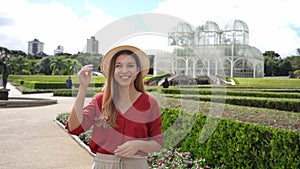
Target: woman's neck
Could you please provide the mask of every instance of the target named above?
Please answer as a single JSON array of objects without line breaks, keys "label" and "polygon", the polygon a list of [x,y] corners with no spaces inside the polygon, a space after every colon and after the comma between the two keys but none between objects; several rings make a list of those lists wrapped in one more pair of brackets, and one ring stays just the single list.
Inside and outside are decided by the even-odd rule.
[{"label": "woman's neck", "polygon": [[141,94],[141,92],[137,91],[134,86],[132,87],[127,87],[125,88],[119,87],[118,96],[116,102],[116,106],[117,108],[122,114],[126,112],[129,108],[133,106],[134,103],[138,98]]},{"label": "woman's neck", "polygon": [[118,99],[123,101],[128,100],[126,101],[131,101],[131,102],[136,100],[136,99],[140,94],[142,92],[137,91],[135,87],[132,85],[129,87],[120,87],[118,88],[119,94]]}]

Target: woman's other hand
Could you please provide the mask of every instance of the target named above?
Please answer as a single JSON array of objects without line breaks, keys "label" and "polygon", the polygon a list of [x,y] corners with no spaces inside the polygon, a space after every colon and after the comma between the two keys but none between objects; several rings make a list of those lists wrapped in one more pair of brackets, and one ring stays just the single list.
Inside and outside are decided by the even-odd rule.
[{"label": "woman's other hand", "polygon": [[125,158],[129,158],[136,154],[136,153],[139,149],[139,144],[140,144],[138,140],[131,140],[133,141],[128,141],[121,145],[117,147],[117,148],[114,153],[115,153],[116,156],[124,157]]}]

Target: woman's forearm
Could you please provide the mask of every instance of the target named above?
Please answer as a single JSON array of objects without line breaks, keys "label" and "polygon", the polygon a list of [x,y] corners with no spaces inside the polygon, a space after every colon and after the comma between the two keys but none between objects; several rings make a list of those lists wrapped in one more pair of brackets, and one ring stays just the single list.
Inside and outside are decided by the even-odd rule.
[{"label": "woman's forearm", "polygon": [[78,93],[73,106],[71,110],[70,115],[68,122],[69,130],[73,130],[77,128],[81,123],[83,118],[83,111],[84,103],[86,92],[86,88],[84,87],[79,87]]}]

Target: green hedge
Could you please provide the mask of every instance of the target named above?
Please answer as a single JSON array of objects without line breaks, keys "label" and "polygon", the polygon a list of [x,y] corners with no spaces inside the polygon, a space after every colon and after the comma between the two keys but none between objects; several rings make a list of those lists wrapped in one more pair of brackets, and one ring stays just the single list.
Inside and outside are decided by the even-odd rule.
[{"label": "green hedge", "polygon": [[[48,82],[32,81],[17,81],[25,87],[32,89],[65,89],[66,87],[66,83],[64,82]],[[103,83],[91,83],[90,82],[89,87],[102,87],[103,85]],[[72,84],[76,87],[77,87],[80,85],[75,83],[76,84]]]},{"label": "green hedge", "polygon": [[[300,168],[300,134],[295,132],[282,130],[251,124],[238,122],[226,119],[220,119],[216,117],[210,117],[200,114],[197,117],[192,129],[188,134],[177,146],[180,147],[181,151],[188,151],[194,154],[196,158],[204,157],[210,166],[219,166],[224,163],[227,168]],[[192,116],[187,112],[185,118],[181,119],[181,126],[177,126],[175,130],[170,131],[169,135],[175,136],[171,137],[165,138],[164,145],[167,145],[180,134],[187,132],[185,126],[190,122]],[[175,109],[164,109],[162,114],[163,122],[163,130],[165,131],[169,126],[174,125],[174,122],[177,118],[180,111]],[[213,133],[206,141],[205,138],[209,133]],[[213,129],[214,124],[217,124],[217,128]],[[209,124],[204,128],[203,128],[205,124]],[[204,142],[199,142],[202,138]]]},{"label": "green hedge", "polygon": [[270,98],[265,98],[245,97],[230,97],[224,96],[204,95],[182,95],[184,96],[178,95],[166,95],[167,97],[179,99],[186,99],[199,101],[216,102],[229,104],[233,105],[246,106],[264,108],[280,110],[296,112],[300,112],[300,100],[298,99],[290,99]]},{"label": "green hedge", "polygon": [[224,90],[198,90],[176,89],[178,88],[172,89],[162,89],[158,90],[164,93],[168,97],[180,99],[186,99],[202,101],[217,102],[235,105],[255,107],[274,109],[287,111],[300,112],[300,94],[281,93],[277,94],[275,93],[253,92],[228,92]]},{"label": "green hedge", "polygon": [[[237,122],[232,120],[208,116],[201,114],[183,112],[178,109],[163,108],[162,111],[163,126],[162,127],[165,135],[163,145],[164,148],[170,148],[170,146],[174,146],[184,152],[184,151],[192,153],[195,160],[196,159],[201,157],[206,159],[206,163],[210,166],[221,166],[223,163],[228,168],[300,168],[300,133],[291,131],[277,129],[253,124]],[[78,136],[88,145],[91,132],[90,130]],[[57,116],[57,120],[65,124],[70,113],[63,113]],[[171,144],[179,140],[177,145],[173,145]],[[191,130],[187,129],[191,126]],[[179,114],[181,118],[178,118]],[[186,136],[182,138],[186,133]]]},{"label": "green hedge", "polygon": [[[77,89],[66,89],[54,90],[53,92],[53,96],[67,96],[65,97],[77,96],[78,91],[78,87]],[[91,97],[95,95],[100,92],[101,92],[101,88],[98,88],[94,90],[90,89],[88,89],[86,93],[86,97]]]},{"label": "green hedge", "polygon": [[188,95],[180,96],[168,95],[167,97],[175,98],[180,99],[178,98],[184,99],[197,100],[211,102],[216,102],[229,104],[233,105],[246,106],[264,108],[281,110],[288,111],[296,112],[300,112],[300,101],[295,99],[294,100],[282,99],[262,98],[244,97],[240,97],[210,96],[200,96]]},{"label": "green hedge", "polygon": [[[55,90],[51,92],[53,92],[53,96],[67,96],[71,97],[72,96],[76,96],[78,91],[78,89],[61,89],[59,90]],[[102,88],[98,88],[94,90],[88,90],[86,96],[91,97],[97,94],[97,93],[102,92],[101,89]],[[158,90],[156,88],[152,88],[151,86],[147,87],[146,86],[146,90],[149,92],[156,91]]]},{"label": "green hedge", "polygon": [[161,89],[162,92],[166,94],[181,94],[200,95],[209,95],[213,94],[215,95],[219,93],[220,94],[225,94],[228,96],[236,96],[255,97],[259,97],[278,98],[300,98],[300,94],[292,93],[279,93],[261,92],[255,92],[237,91],[228,91],[216,88],[212,88],[208,90],[194,90],[188,89],[190,90],[184,89]]}]

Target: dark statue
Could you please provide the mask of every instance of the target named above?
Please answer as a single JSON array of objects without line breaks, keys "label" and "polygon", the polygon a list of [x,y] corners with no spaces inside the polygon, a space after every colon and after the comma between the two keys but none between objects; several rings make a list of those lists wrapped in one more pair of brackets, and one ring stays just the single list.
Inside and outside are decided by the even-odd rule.
[{"label": "dark statue", "polygon": [[2,72],[2,80],[3,88],[6,89],[7,79],[9,75],[8,68],[7,64],[3,61],[0,61],[0,64]]}]

